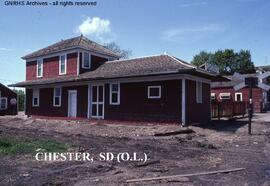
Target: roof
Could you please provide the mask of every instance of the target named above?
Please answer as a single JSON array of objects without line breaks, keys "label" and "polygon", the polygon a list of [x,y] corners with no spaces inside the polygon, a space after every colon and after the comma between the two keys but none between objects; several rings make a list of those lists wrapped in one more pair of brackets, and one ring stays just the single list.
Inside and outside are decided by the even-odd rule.
[{"label": "roof", "polygon": [[[2,90],[5,89],[11,93],[15,95],[17,95],[17,93],[12,90],[4,85],[0,83],[0,93],[2,88]],[[1,97],[1,93],[0,95]]]},{"label": "roof", "polygon": [[[242,82],[242,80],[235,78],[233,78],[235,77],[231,75],[229,76],[223,76],[230,80],[231,81],[215,82],[211,83],[211,88],[224,88],[233,87],[238,84]],[[257,74],[241,74],[245,77],[256,77],[259,75]]]},{"label": "roof", "polygon": [[263,66],[258,66],[254,68],[257,70],[266,71],[270,71],[270,65],[265,65]]},{"label": "roof", "polygon": [[88,50],[102,54],[114,57],[119,57],[119,54],[116,53],[99,44],[95,42],[90,40],[82,35],[80,36],[69,39],[63,40],[61,41],[46,47],[34,52],[24,56],[21,58],[26,60],[29,59],[38,57],[42,57],[40,56],[51,54],[71,49],[80,48]]},{"label": "roof", "polygon": [[86,72],[77,76],[65,76],[54,78],[33,80],[21,82],[10,86],[25,87],[23,86],[39,85],[50,84],[64,82],[69,82],[86,81],[93,80],[112,79],[119,78],[136,77],[172,74],[188,73],[204,77],[208,79],[213,79],[218,78],[216,74],[209,73],[190,64],[174,57],[166,54],[161,54],[163,55],[158,55],[131,59],[110,61],[106,62],[100,66],[98,68],[88,72]]}]

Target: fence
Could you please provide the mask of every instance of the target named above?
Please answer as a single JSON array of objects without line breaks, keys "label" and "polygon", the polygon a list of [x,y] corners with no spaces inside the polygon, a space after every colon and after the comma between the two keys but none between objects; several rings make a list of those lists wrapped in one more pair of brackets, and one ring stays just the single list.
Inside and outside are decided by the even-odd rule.
[{"label": "fence", "polygon": [[247,103],[245,102],[226,101],[219,102],[215,101],[214,101],[212,103],[211,113],[212,111],[212,118],[216,118],[220,119],[222,117],[228,117],[232,118],[235,116],[243,116],[246,114],[247,108]]}]

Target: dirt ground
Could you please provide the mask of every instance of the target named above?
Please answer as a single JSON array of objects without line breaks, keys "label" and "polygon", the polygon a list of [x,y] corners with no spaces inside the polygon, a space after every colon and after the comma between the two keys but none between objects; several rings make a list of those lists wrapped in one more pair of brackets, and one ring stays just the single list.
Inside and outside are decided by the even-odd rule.
[{"label": "dirt ground", "polygon": [[[36,139],[51,139],[71,145],[70,152],[87,152],[96,155],[102,152],[111,152],[116,153],[125,152],[142,154],[146,153],[149,158],[148,162],[154,163],[144,166],[137,162],[104,162],[100,161],[88,162],[71,161],[59,162],[37,162],[32,155],[24,154],[14,156],[4,155],[0,156],[0,185],[75,185],[79,186],[90,185],[238,185],[262,185],[266,186],[270,185],[270,122],[262,120],[257,117],[252,126],[252,136],[247,135],[247,124],[246,120],[214,122],[204,126],[189,126],[196,132],[189,134],[181,134],[163,137],[154,137],[155,133],[181,130],[179,125],[157,125],[142,123],[137,125],[117,124],[106,124],[105,122],[67,121],[32,119],[21,116],[0,117],[0,135],[10,137],[20,137]],[[144,182],[126,183],[128,179],[174,175],[228,169],[245,167],[245,170],[237,172],[179,178],[175,178]]]}]

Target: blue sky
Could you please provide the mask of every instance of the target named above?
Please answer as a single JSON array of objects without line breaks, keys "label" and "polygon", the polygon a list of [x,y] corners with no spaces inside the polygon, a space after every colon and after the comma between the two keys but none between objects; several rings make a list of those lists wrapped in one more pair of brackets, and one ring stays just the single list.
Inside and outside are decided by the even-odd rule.
[{"label": "blue sky", "polygon": [[4,6],[4,1],[0,1],[0,82],[7,84],[25,80],[25,64],[21,57],[26,54],[58,41],[80,35],[80,33],[84,33],[87,37],[101,43],[105,42],[114,41],[120,45],[122,49],[128,49],[132,50],[132,57],[145,56],[167,52],[188,62],[192,60],[193,56],[203,50],[212,51],[219,49],[231,48],[236,50],[247,49],[251,51],[252,59],[256,65],[270,65],[270,26],[269,22],[270,14],[270,1],[264,0],[172,0],[165,1],[163,0],[135,0],[97,0],[97,6],[93,7],[30,7],[22,6],[18,7],[10,6]]}]

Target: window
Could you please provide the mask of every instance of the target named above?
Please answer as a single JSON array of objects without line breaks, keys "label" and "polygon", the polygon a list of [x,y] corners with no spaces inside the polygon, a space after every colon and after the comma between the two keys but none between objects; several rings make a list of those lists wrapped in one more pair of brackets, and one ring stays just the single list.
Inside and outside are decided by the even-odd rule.
[{"label": "window", "polygon": [[242,101],[242,93],[235,93],[235,101]]},{"label": "window", "polygon": [[5,97],[1,97],[0,100],[0,110],[6,110],[7,108],[7,98]]},{"label": "window", "polygon": [[215,100],[216,98],[216,94],[215,93],[211,93],[211,100]]},{"label": "window", "polygon": [[148,86],[148,99],[156,99],[161,98],[161,86]]},{"label": "window", "polygon": [[113,105],[119,105],[120,103],[120,84],[118,83],[111,83],[110,86],[110,104]]},{"label": "window", "polygon": [[83,68],[90,69],[91,67],[91,57],[89,53],[87,52],[83,52]]},{"label": "window", "polygon": [[54,95],[53,106],[55,106],[60,107],[61,105],[61,88],[54,88]]},{"label": "window", "polygon": [[67,58],[66,55],[63,55],[59,56],[59,75],[67,74],[66,73]]},{"label": "window", "polygon": [[221,100],[230,100],[231,98],[231,97],[230,93],[220,93],[220,95],[219,95]]},{"label": "window", "polygon": [[39,106],[39,89],[33,89],[33,93],[32,106],[36,107]]},{"label": "window", "polygon": [[37,62],[37,77],[42,77],[43,75],[43,60],[42,59],[38,59]]},{"label": "window", "polygon": [[196,83],[196,99],[197,103],[202,103],[202,82],[198,81]]}]

